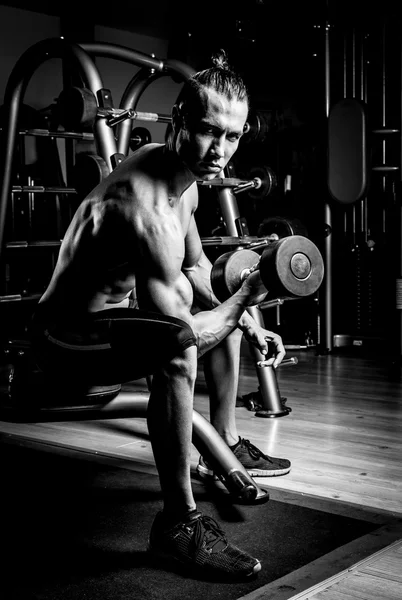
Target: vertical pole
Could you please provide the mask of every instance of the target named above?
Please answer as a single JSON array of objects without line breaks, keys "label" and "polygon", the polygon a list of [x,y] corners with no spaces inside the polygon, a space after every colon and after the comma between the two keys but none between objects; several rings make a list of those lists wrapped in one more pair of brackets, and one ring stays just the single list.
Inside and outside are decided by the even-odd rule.
[{"label": "vertical pole", "polygon": [[[398,240],[397,249],[399,253],[397,261],[396,296],[396,306],[398,330],[397,350],[399,367],[402,367],[402,206],[401,183],[399,180],[399,185],[397,186],[396,201],[399,219],[397,231],[398,233]],[[399,123],[400,135],[402,130],[402,49],[402,40],[401,31],[399,30],[400,59],[399,66],[401,98],[400,121]],[[401,136],[400,159],[400,173],[402,173],[402,138]]]},{"label": "vertical pole", "polygon": [[[323,284],[324,300],[324,335],[319,336],[325,347],[322,349],[326,352],[331,352],[333,348],[333,337],[332,306],[332,210],[327,199],[324,208],[324,221],[327,234],[324,241],[323,255],[325,266],[325,276]],[[325,111],[326,117],[328,120],[330,108],[330,56],[329,33],[329,23],[326,21],[324,46],[325,54]]]}]

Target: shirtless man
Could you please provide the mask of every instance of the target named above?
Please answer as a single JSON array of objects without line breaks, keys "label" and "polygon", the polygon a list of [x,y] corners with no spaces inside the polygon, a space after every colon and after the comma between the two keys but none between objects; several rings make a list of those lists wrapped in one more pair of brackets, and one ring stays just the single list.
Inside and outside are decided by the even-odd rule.
[{"label": "shirtless man", "polygon": [[[229,543],[223,531],[214,520],[198,511],[192,491],[190,472],[194,387],[197,375],[197,359],[233,337],[238,329],[266,355],[269,341],[275,345],[274,365],[278,365],[286,354],[279,336],[260,327],[244,309],[260,302],[267,292],[257,270],[247,277],[238,291],[227,301],[219,303],[212,293],[210,281],[211,265],[203,252],[194,217],[198,198],[196,181],[218,177],[237,148],[247,119],[249,103],[244,83],[226,64],[222,55],[212,68],[200,72],[185,83],[177,103],[172,110],[173,137],[168,144],[148,144],[128,157],[88,195],[79,207],[64,238],[52,279],[39,303],[33,319],[32,336],[38,364],[49,376],[76,385],[105,385],[137,379],[149,374],[153,376],[147,416],[148,428],[163,497],[163,509],[155,518],[150,535],[150,548],[156,555],[170,557],[188,565],[232,577],[254,575],[262,568],[259,560]],[[220,425],[220,433],[229,444],[238,441],[233,415],[226,424],[224,414],[234,414],[233,407],[225,406],[220,414],[218,406],[214,408],[213,420]],[[123,307],[134,289],[138,310]],[[195,301],[206,309],[192,310]]]}]

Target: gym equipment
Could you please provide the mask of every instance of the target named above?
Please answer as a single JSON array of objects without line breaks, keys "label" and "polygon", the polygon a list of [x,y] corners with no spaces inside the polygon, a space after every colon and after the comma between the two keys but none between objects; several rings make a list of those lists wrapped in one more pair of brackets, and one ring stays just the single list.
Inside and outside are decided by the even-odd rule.
[{"label": "gym equipment", "polygon": [[343,99],[332,107],[329,115],[328,126],[328,189],[333,199],[343,204],[355,203],[367,194],[369,183],[369,174],[367,152],[368,146],[367,142],[366,123],[367,119],[365,105],[356,99]]},{"label": "gym equipment", "polygon": [[[286,406],[286,398],[281,397],[275,371],[271,364],[267,364],[268,360],[261,360],[256,363],[257,369],[263,369],[264,373],[264,389],[260,387],[257,393],[250,394],[249,402],[255,403],[255,416],[261,418],[273,418],[289,414],[292,410],[290,406]],[[295,356],[284,360],[280,363],[278,368],[286,367],[295,365],[299,362]],[[264,401],[264,395],[270,397],[270,403],[267,405]]]},{"label": "gym equipment", "polygon": [[[256,374],[258,379],[259,398],[261,401],[261,416],[272,418],[280,417],[288,415],[291,411],[290,407],[285,406],[285,400],[280,397],[275,371],[272,367],[260,368],[257,365],[261,361],[265,361],[266,357],[253,344],[249,344],[250,352],[254,359],[256,364]],[[236,197],[233,193],[231,188],[219,186],[218,188],[218,197],[221,213],[229,239],[239,239],[238,251],[242,252],[242,240],[243,236],[248,236],[248,230],[246,225],[240,214]],[[252,306],[247,308],[247,311],[261,327],[265,327],[263,316],[261,311],[263,305],[267,306],[269,304],[278,305],[282,303],[284,299],[276,298],[268,302],[264,302],[259,306]],[[227,174],[234,174],[234,168],[230,162],[226,167]],[[269,239],[265,239],[265,244],[269,244]],[[273,236],[275,240],[277,236]]]},{"label": "gym equipment", "polygon": [[63,125],[67,131],[76,130],[91,129],[96,119],[98,107],[94,95],[90,89],[83,87],[72,86],[64,88],[58,97],[56,104],[56,112],[59,123]]},{"label": "gym equipment", "polygon": [[71,86],[62,90],[57,100],[57,111],[61,124],[68,129],[92,128],[97,118],[101,118],[105,119],[109,127],[113,127],[126,120],[136,120],[167,123],[171,123],[171,115],[137,111],[131,108],[123,109],[114,107],[110,101],[111,97],[111,93],[109,89],[104,88],[97,91],[96,95],[90,90],[84,87]]},{"label": "gym equipment", "polygon": [[250,177],[261,181],[261,185],[250,190],[249,191],[249,197],[253,199],[258,200],[262,197],[266,197],[271,194],[278,184],[277,177],[275,173],[269,166],[262,165],[252,167],[249,173]]},{"label": "gym equipment", "polygon": [[275,237],[262,237],[245,235],[240,238],[235,236],[210,236],[202,237],[201,240],[203,246],[231,246],[253,248],[257,249],[266,246],[270,241],[278,239]]},{"label": "gym equipment", "polygon": [[276,186],[276,176],[272,170],[268,167],[255,167],[249,174],[254,176],[249,179],[242,179],[234,177],[222,178],[217,178],[207,181],[200,180],[196,182],[200,186],[223,188],[231,189],[231,192],[236,195],[246,191],[255,199],[259,199],[268,196]]},{"label": "gym equipment", "polygon": [[211,272],[211,283],[214,293],[218,299],[222,302],[231,297],[240,287],[243,281],[251,271],[255,269],[259,262],[260,256],[254,250],[246,249],[223,253],[214,263]]},{"label": "gym equipment", "polygon": [[83,198],[87,196],[104,178],[108,176],[110,172],[105,160],[100,156],[96,154],[81,152],[75,156],[75,164],[73,168],[73,183],[76,190],[80,197]]},{"label": "gym equipment", "polygon": [[[5,350],[9,357],[10,368],[9,373],[9,403],[1,407],[6,417],[24,421],[58,420],[78,418],[83,419],[105,418],[140,417],[146,418],[149,396],[148,392],[121,393],[121,384],[94,386],[84,390],[79,388],[76,383],[64,382],[63,389],[58,389],[58,383],[49,382],[31,359],[31,344],[23,340],[11,342]],[[234,501],[243,504],[260,504],[269,501],[269,494],[267,490],[258,486],[221,437],[207,419],[193,409],[193,443],[202,456],[204,456]],[[70,397],[74,397],[73,404]]]},{"label": "gym equipment", "polygon": [[255,111],[251,109],[248,116],[245,130],[241,139],[241,144],[261,143],[265,142],[274,125],[272,113],[271,112],[265,113],[261,111]]},{"label": "gym equipment", "polygon": [[138,149],[142,146],[152,142],[152,138],[150,133],[148,129],[144,127],[137,127],[132,130],[129,143],[130,148],[133,152]]},{"label": "gym equipment", "polygon": [[269,295],[278,298],[283,297],[287,298],[304,297],[314,294],[322,283],[324,272],[323,260],[317,247],[312,241],[302,236],[288,236],[279,240],[270,242],[260,255],[252,249],[242,249],[222,254],[214,263],[211,274],[211,282],[213,290],[218,299],[223,301],[230,297],[240,288],[243,281],[252,271],[259,269],[262,281],[266,288]]},{"label": "gym equipment", "polygon": [[273,239],[279,239],[293,235],[300,235],[308,238],[308,231],[304,224],[298,218],[290,219],[279,216],[274,216],[263,219],[258,229],[258,236],[263,237],[269,236]]}]

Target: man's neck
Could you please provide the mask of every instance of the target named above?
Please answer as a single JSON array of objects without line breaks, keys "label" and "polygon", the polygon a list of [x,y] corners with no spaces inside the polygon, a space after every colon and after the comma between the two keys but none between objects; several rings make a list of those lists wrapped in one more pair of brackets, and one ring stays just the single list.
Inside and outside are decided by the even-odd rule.
[{"label": "man's neck", "polygon": [[196,178],[191,171],[187,168],[174,151],[169,149],[165,146],[164,151],[166,178],[168,182],[169,190],[168,189],[169,203],[172,205],[178,202],[183,193],[196,181]]}]

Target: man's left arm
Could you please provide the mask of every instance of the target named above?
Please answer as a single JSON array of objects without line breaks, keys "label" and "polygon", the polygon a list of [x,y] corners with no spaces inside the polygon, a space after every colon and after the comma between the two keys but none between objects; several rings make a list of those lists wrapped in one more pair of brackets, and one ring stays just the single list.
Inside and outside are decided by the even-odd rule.
[{"label": "man's left arm", "polygon": [[[185,242],[186,244],[186,254],[182,269],[192,286],[195,299],[200,307],[209,309],[219,305],[220,301],[216,297],[213,292],[211,284],[211,275],[212,265],[210,261],[203,251],[202,244],[193,214],[192,214]],[[257,347],[263,355],[268,354],[268,343],[272,343],[274,347],[274,354],[271,358],[273,366],[277,367],[283,359],[286,353],[281,337],[279,335],[260,326],[246,310],[238,322],[238,326],[243,332],[246,339]]]}]

